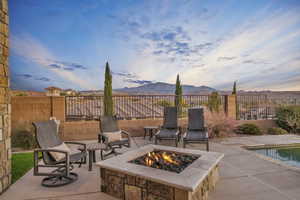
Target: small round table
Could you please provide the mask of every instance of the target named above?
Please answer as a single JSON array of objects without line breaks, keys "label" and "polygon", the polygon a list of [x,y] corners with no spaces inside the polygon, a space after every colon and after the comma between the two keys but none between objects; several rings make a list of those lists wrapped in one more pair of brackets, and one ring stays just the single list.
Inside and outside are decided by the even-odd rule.
[{"label": "small round table", "polygon": [[148,132],[149,134],[149,140],[152,140],[152,138],[155,130],[156,131],[160,128],[157,126],[145,126],[144,129],[144,140]]},{"label": "small round table", "polygon": [[[101,143],[88,143],[90,144],[86,144],[86,150],[88,151],[89,161],[89,171],[93,170],[92,169],[92,163],[95,162],[96,162],[96,157],[95,152],[96,150],[100,150],[101,161],[102,159],[103,161],[103,150],[107,149],[105,144]],[[82,147],[80,147],[79,150],[82,151],[85,149]]]}]

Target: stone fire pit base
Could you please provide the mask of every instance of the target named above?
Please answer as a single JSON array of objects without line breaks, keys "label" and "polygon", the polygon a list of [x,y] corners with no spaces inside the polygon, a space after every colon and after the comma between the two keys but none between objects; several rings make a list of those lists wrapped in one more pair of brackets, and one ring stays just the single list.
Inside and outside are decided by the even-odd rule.
[{"label": "stone fire pit base", "polygon": [[[127,152],[123,154],[97,163],[100,169],[101,186],[101,191],[117,198],[125,200],[208,200],[208,192],[214,189],[219,176],[218,171],[219,161],[225,156],[221,153],[201,151],[192,149],[177,148],[173,147],[156,145],[148,145]],[[199,158],[195,160],[182,171],[179,173],[169,171],[136,164],[131,162],[132,160],[154,151],[160,151],[173,152],[179,154],[193,155]]]},{"label": "stone fire pit base", "polygon": [[137,176],[133,176],[123,173],[103,168],[101,168],[101,191],[115,197],[120,199],[131,200],[208,200],[208,192],[214,190],[216,184],[219,177],[218,168],[217,164],[210,172],[206,178],[199,184],[195,191],[190,191],[181,189],[142,178]]}]

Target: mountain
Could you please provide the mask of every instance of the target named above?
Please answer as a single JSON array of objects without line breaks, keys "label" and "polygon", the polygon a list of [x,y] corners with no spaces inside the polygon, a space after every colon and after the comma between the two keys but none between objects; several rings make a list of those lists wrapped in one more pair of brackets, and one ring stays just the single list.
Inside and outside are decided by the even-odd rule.
[{"label": "mountain", "polygon": [[[113,90],[115,91],[127,93],[133,94],[131,93],[138,94],[174,94],[175,90],[175,84],[171,84],[162,82],[159,82],[155,83],[151,83],[140,86],[134,87],[127,88],[129,87],[118,89]],[[210,93],[214,91],[216,91],[216,89],[206,86],[200,86],[186,85],[182,85],[183,90],[183,94],[198,94],[200,93],[205,94]]]}]

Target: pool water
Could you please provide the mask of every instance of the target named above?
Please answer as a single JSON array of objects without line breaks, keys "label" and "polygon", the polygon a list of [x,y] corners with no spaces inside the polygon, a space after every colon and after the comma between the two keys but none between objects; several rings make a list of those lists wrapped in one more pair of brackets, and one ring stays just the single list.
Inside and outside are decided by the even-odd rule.
[{"label": "pool water", "polygon": [[252,150],[260,154],[270,157],[274,159],[279,160],[287,164],[292,166],[299,167],[300,169],[300,147],[284,147],[280,148],[269,148]]}]

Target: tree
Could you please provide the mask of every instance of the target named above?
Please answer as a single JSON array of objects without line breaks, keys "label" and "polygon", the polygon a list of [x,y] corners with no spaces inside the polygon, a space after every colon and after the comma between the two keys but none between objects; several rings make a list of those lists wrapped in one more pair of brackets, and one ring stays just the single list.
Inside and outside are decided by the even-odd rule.
[{"label": "tree", "polygon": [[237,94],[236,81],[234,81],[232,94],[235,95]]},{"label": "tree", "polygon": [[104,101],[103,99],[104,107],[104,115],[107,116],[112,116],[113,114],[113,107],[112,90],[112,77],[109,66],[108,62],[106,62],[105,74],[104,89]]},{"label": "tree", "polygon": [[220,110],[221,103],[221,99],[218,93],[219,92],[212,92],[210,96],[209,95],[208,103],[208,107],[211,112],[219,112]]},{"label": "tree", "polygon": [[179,73],[177,76],[176,82],[175,97],[175,105],[177,108],[179,112],[177,113],[181,114],[181,107],[183,102],[182,93],[182,88],[181,83],[179,77]]}]

